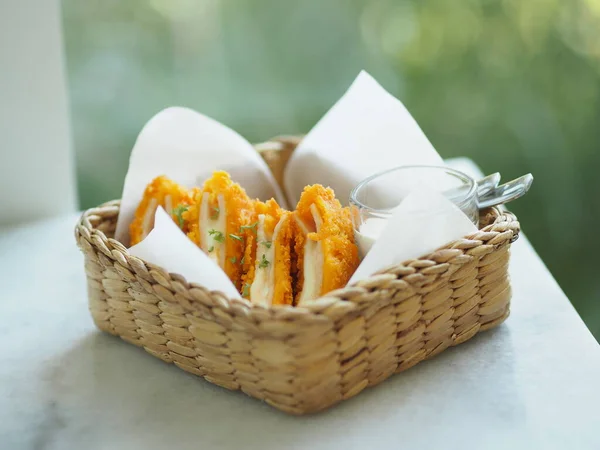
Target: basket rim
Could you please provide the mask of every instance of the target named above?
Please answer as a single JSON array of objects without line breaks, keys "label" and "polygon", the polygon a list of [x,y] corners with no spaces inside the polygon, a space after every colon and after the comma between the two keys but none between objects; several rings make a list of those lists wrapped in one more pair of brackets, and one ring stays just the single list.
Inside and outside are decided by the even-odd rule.
[{"label": "basket rim", "polygon": [[336,302],[345,303],[346,308],[363,310],[368,302],[361,301],[362,294],[386,283],[393,283],[396,288],[401,283],[411,286],[404,278],[426,269],[433,273],[447,265],[450,260],[474,253],[483,246],[498,248],[505,245],[509,245],[519,237],[520,225],[515,215],[505,209],[493,208],[486,209],[489,224],[476,232],[457,240],[450,242],[429,254],[384,268],[365,279],[328,293],[310,304],[301,306],[281,305],[261,306],[243,298],[231,298],[219,291],[212,291],[201,285],[189,282],[181,275],[169,272],[163,268],[147,262],[130,254],[127,248],[120,242],[107,236],[96,224],[109,220],[117,220],[121,201],[117,199],[83,211],[75,226],[75,237],[78,245],[82,251],[85,245],[90,245],[110,259],[138,269],[148,276],[152,273],[158,276],[161,285],[175,293],[179,290],[201,290],[200,296],[209,294],[215,298],[220,298],[218,302],[222,308],[227,309],[232,305],[239,305],[245,309],[299,313],[304,312],[319,313]]}]

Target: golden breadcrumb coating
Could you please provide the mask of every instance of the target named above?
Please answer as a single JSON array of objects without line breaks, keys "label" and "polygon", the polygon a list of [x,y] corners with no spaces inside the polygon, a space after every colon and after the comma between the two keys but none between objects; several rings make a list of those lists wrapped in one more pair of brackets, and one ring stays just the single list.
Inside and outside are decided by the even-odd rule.
[{"label": "golden breadcrumb coating", "polygon": [[[305,188],[299,200],[295,214],[298,220],[305,225],[309,232],[306,234],[299,228],[295,235],[295,250],[297,254],[297,267],[298,271],[297,290],[297,300],[303,288],[304,278],[304,248],[307,239],[321,243],[323,256],[323,273],[320,295],[345,286],[359,264],[358,250],[354,240],[353,228],[349,209],[341,206],[332,189],[317,185],[312,185]],[[315,205],[322,222],[318,233],[311,205]]]},{"label": "golden breadcrumb coating", "polygon": [[192,192],[176,183],[165,176],[162,175],[155,178],[145,189],[142,200],[138,206],[135,213],[134,219],[130,225],[130,244],[134,245],[142,241],[152,229],[154,225],[154,215],[158,206],[162,206],[166,211],[180,227],[183,231],[187,233],[188,224],[183,217],[184,212],[192,202]]},{"label": "golden breadcrumb coating", "polygon": [[275,259],[274,263],[275,271],[275,283],[272,304],[283,304],[292,305],[294,298],[293,293],[292,248],[294,240],[294,222],[292,213],[285,211],[280,220],[284,221],[277,233],[277,238],[273,244],[275,247]]},{"label": "golden breadcrumb coating", "polygon": [[250,233],[251,234],[246,236],[244,254],[241,263],[242,271],[240,292],[243,298],[250,299],[250,290],[255,274],[255,265],[256,243],[256,238],[254,234]]},{"label": "golden breadcrumb coating", "polygon": [[292,231],[292,214],[282,209],[273,198],[266,202],[255,201],[255,211],[259,220],[258,231],[265,236],[261,240],[257,240],[256,245],[251,254],[253,258],[252,270],[247,273],[246,282],[251,287],[255,281],[255,276],[263,270],[269,271],[270,276],[261,281],[266,284],[267,298],[250,298],[255,302],[264,302],[272,304],[293,304],[292,251],[293,236]]},{"label": "golden breadcrumb coating", "polygon": [[265,216],[264,227],[265,225],[265,231],[270,235],[272,235],[277,224],[285,211],[282,209],[274,199],[271,199],[266,202],[263,202],[259,200],[255,201],[255,209],[257,216],[261,214]]},{"label": "golden breadcrumb coating", "polygon": [[302,302],[344,286],[360,263],[349,210],[341,206],[332,189],[317,185],[306,187],[294,212],[283,210],[274,199],[265,202],[250,199],[243,188],[232,180],[228,172],[216,171],[201,187],[188,190],[164,176],[157,177],[148,185],[130,226],[131,245],[140,242],[152,230],[156,208],[162,206],[193,242],[211,257],[225,272],[243,296],[254,303],[266,305],[288,305],[297,304],[302,294],[305,281],[305,260],[312,262],[306,266],[307,287]]},{"label": "golden breadcrumb coating", "polygon": [[296,276],[295,277],[296,281],[294,295],[294,304],[296,305],[302,291],[304,284],[304,250],[307,238],[305,233],[300,228],[297,223],[293,223],[294,230],[293,234],[294,238],[294,247],[295,263],[294,267]]},{"label": "golden breadcrumb coating", "polygon": [[[223,171],[216,171],[194,195],[193,203],[184,214],[184,219],[189,222],[188,237],[205,251],[209,251],[212,242],[206,242],[204,237],[209,230],[202,229],[200,224],[201,208],[206,193],[208,197],[208,206],[210,210],[208,214],[213,220],[217,220],[221,214],[225,214],[225,230],[222,237],[225,253],[223,262],[221,266],[238,289],[242,289],[242,259],[245,252],[246,242],[249,231],[247,227],[257,220],[253,205],[253,202],[242,187],[233,181],[228,173]],[[219,196],[223,196],[220,204]]]}]

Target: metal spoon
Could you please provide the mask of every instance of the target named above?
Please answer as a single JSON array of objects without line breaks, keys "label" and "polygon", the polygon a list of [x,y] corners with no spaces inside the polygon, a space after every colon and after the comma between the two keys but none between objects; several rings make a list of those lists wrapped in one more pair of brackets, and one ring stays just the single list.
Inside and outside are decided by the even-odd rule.
[{"label": "metal spoon", "polygon": [[527,174],[523,176],[496,187],[494,187],[482,195],[480,195],[478,188],[478,197],[477,202],[480,209],[504,204],[519,198],[526,194],[532,185],[533,179],[532,174]]},{"label": "metal spoon", "polygon": [[[501,177],[500,173],[496,172],[475,181],[476,187],[476,198],[482,198],[498,187]],[[444,195],[448,198],[456,202],[460,202],[463,197],[466,196],[471,187],[466,184],[444,191]]]},{"label": "metal spoon", "polygon": [[480,179],[477,182],[477,194],[479,198],[483,197],[498,186],[500,182],[501,176],[499,172],[497,172]]}]

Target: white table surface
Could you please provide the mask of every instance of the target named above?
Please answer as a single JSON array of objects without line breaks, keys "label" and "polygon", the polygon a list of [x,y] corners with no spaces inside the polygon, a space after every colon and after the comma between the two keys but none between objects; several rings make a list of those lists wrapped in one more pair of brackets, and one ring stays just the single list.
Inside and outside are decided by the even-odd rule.
[{"label": "white table surface", "polygon": [[76,248],[72,232],[77,216],[69,216],[0,231],[0,339],[0,448],[5,449],[231,449],[374,449],[378,448],[431,449],[600,449],[600,348],[525,237],[514,243],[510,272],[514,290],[511,315],[506,323],[399,375],[326,412],[306,417],[289,416],[243,394],[222,389],[155,358],[140,349],[96,330],[88,313],[82,256]]}]

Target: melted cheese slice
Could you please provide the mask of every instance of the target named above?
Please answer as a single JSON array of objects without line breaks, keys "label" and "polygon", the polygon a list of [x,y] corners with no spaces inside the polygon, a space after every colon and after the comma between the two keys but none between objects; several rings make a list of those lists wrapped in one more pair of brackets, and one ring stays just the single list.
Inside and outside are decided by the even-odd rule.
[{"label": "melted cheese slice", "polygon": [[[253,303],[259,304],[265,306],[270,306],[273,301],[275,286],[275,268],[277,241],[279,233],[282,228],[288,219],[287,216],[281,218],[275,227],[271,236],[265,229],[265,215],[261,213],[258,217],[257,232],[257,243],[255,265],[255,275],[254,280],[250,289],[250,298]],[[270,247],[260,244],[265,242],[271,242]],[[264,261],[268,261],[268,265],[264,266]]]},{"label": "melted cheese slice", "polygon": [[142,234],[139,240],[145,239],[154,226],[154,220],[156,211],[158,207],[158,201],[156,198],[152,198],[149,203],[144,215],[142,223]]},{"label": "melted cheese slice", "polygon": [[[304,247],[304,256],[303,267],[304,279],[302,291],[298,300],[298,305],[314,300],[320,296],[323,282],[323,268],[324,256],[321,242],[312,240],[307,238]],[[306,234],[314,231],[319,232],[322,225],[322,219],[318,210],[313,203],[310,209],[315,225],[315,230],[311,230],[305,223],[300,220],[297,221],[302,231]]]},{"label": "melted cheese slice", "polygon": [[166,195],[164,199],[164,208],[168,215],[171,216],[173,213],[173,204],[171,195]]},{"label": "melted cheese slice", "polygon": [[[145,239],[150,232],[154,227],[154,220],[157,208],[158,208],[159,204],[158,200],[156,198],[152,198],[149,203],[147,208],[144,214],[142,225],[142,235],[140,240]],[[173,212],[173,208],[172,199],[171,195],[166,195],[164,199],[164,209],[170,216]]]},{"label": "melted cheese slice", "polygon": [[[225,245],[226,231],[226,213],[227,215],[225,200],[223,195],[218,195],[217,199],[219,211],[216,219],[214,218],[214,208],[211,207],[209,200],[210,194],[206,192],[202,195],[199,217],[200,248],[217,264],[223,269],[225,266],[225,255],[226,249]],[[222,243],[214,238],[218,236],[222,236]]]}]

